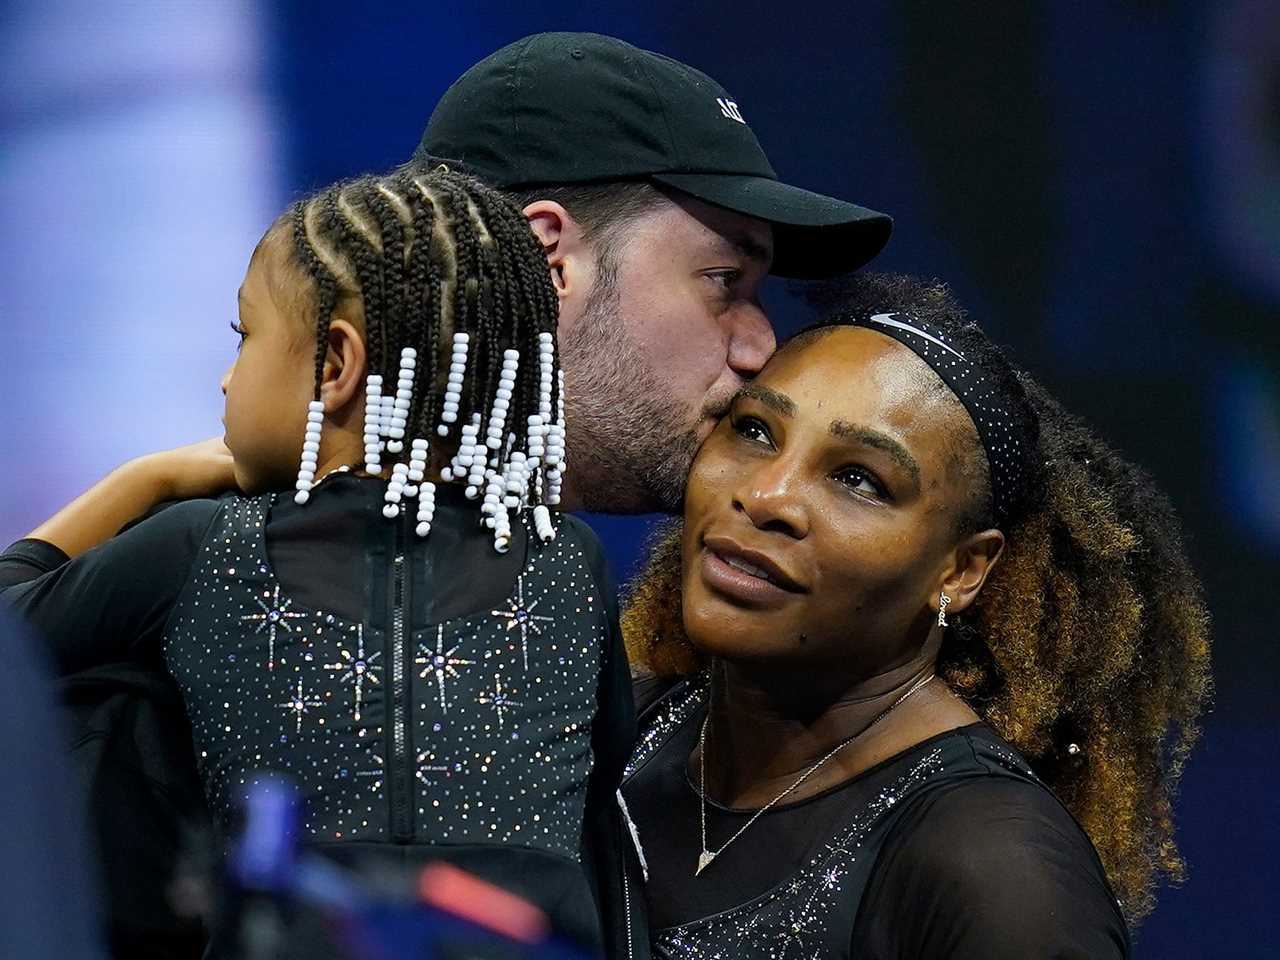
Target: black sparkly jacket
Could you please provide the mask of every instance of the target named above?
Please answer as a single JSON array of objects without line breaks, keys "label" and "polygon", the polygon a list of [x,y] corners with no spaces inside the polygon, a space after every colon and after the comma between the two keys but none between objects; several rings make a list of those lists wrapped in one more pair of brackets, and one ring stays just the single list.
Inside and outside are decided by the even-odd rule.
[{"label": "black sparkly jacket", "polygon": [[[286,496],[189,501],[167,509],[71,562],[47,545],[22,541],[0,558],[4,597],[47,637],[61,673],[82,679],[114,670],[175,679],[190,726],[191,748],[216,833],[228,831],[242,790],[270,770],[296,782],[305,800],[304,838],[341,859],[390,853],[399,861],[448,859],[539,904],[564,932],[613,954],[621,889],[619,846],[624,836],[613,797],[635,735],[630,683],[602,553],[590,529],[571,516],[556,517],[557,538],[545,547],[519,523],[509,553],[497,555],[473,508],[452,488],[441,489],[431,536],[418,539],[408,516],[390,522],[381,515],[381,483],[338,474],[319,487],[304,508]],[[108,754],[91,771],[91,803],[114,774]],[[174,743],[143,758],[155,774]],[[163,695],[152,689],[148,709],[163,711]],[[15,584],[18,566],[31,578]]]}]

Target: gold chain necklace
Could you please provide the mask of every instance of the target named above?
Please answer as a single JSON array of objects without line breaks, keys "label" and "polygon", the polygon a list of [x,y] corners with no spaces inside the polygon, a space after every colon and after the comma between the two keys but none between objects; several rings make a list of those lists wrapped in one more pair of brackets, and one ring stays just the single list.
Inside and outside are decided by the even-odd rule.
[{"label": "gold chain necklace", "polygon": [[803,784],[812,774],[839,752],[869,731],[883,720],[895,709],[934,678],[935,674],[931,673],[914,684],[892,704],[872,720],[866,727],[842,741],[802,773],[798,779],[762,807],[717,850],[712,851],[707,848],[706,811],[707,806],[705,780],[706,733],[710,716],[710,696],[708,700],[708,710],[701,727],[699,742],[700,752],[700,780],[699,785],[701,820],[701,850],[695,871],[695,877],[706,868],[766,812]]}]

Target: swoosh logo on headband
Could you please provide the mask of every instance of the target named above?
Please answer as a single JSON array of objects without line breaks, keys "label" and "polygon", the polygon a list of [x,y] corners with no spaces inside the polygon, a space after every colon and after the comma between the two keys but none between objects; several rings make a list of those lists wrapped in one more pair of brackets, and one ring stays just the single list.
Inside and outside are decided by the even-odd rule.
[{"label": "swoosh logo on headband", "polygon": [[936,337],[914,326],[895,319],[892,313],[876,314],[869,317],[870,322],[911,332],[931,342],[964,361],[965,356]]}]

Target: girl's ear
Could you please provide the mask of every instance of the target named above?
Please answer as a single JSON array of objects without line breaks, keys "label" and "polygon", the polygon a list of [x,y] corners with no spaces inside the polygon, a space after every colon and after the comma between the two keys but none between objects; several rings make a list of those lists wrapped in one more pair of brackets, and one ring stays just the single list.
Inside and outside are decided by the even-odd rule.
[{"label": "girl's ear", "polygon": [[331,321],[328,334],[328,343],[321,384],[321,396],[327,415],[332,416],[363,396],[367,359],[363,337],[354,325],[343,319],[336,317]]},{"label": "girl's ear", "polygon": [[[1004,533],[994,528],[971,535],[958,545],[953,555],[953,565],[943,579],[940,592],[944,593],[951,599],[947,609],[949,613],[959,613],[971,605],[976,599],[999,559],[1005,543]],[[936,608],[937,597],[933,601]]]}]

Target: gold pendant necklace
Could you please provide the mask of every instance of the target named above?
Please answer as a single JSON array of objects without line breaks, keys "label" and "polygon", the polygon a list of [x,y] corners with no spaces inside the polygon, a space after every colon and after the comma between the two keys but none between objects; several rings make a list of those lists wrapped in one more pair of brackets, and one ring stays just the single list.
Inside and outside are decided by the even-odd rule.
[{"label": "gold pendant necklace", "polygon": [[695,877],[699,875],[730,845],[755,823],[757,819],[804,783],[811,775],[841,750],[855,741],[882,721],[895,709],[934,678],[935,674],[931,673],[914,684],[892,704],[872,720],[866,727],[842,741],[802,773],[798,779],[762,807],[717,850],[711,851],[707,846],[706,815],[707,802],[706,798],[705,775],[706,735],[710,713],[711,696],[708,696],[708,710],[702,724],[699,741],[700,753],[700,778],[699,785],[701,820],[701,850],[695,871]]}]

